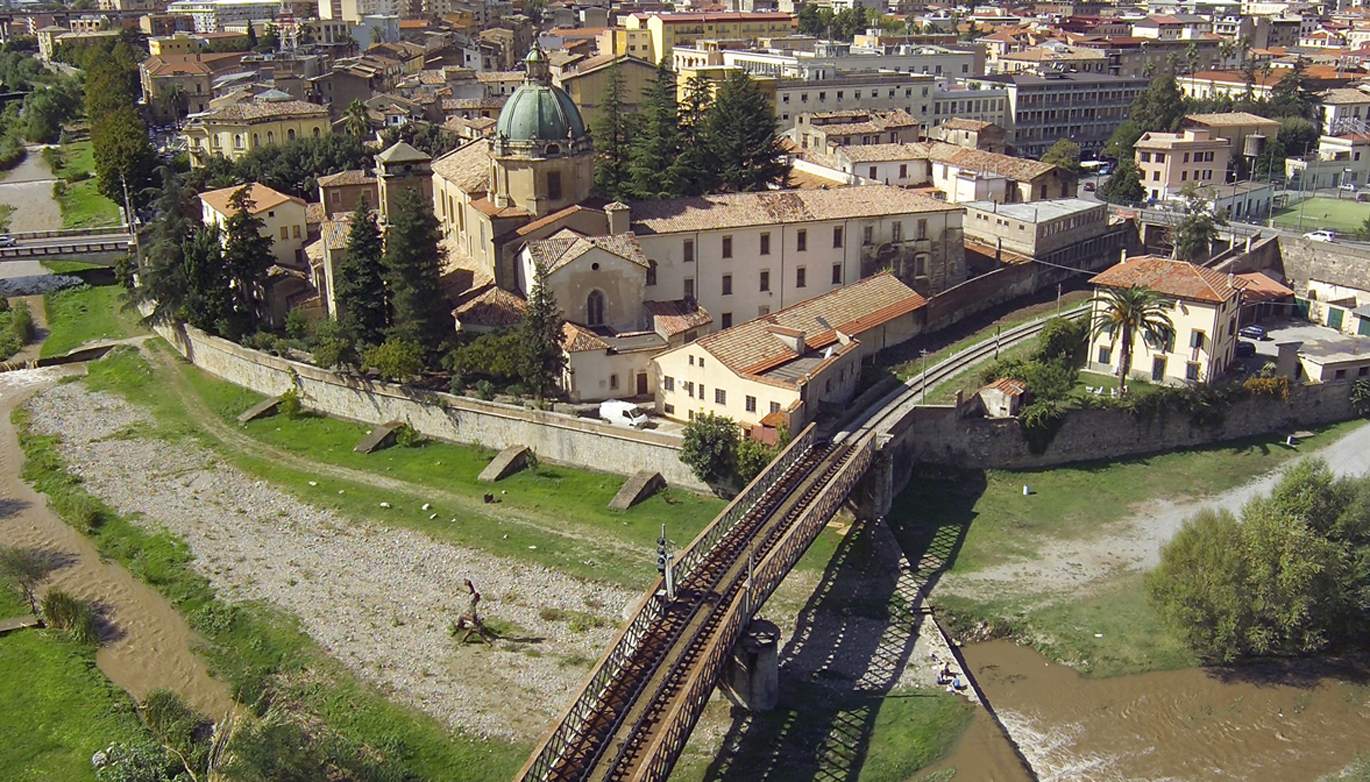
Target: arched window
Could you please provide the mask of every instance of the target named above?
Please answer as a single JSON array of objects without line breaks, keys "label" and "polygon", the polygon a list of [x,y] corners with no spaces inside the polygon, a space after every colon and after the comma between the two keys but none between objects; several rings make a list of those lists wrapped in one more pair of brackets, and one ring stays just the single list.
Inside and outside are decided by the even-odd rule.
[{"label": "arched window", "polygon": [[294,129],[288,129],[288,140],[294,140],[296,135]]},{"label": "arched window", "polygon": [[252,136],[252,141],[253,147],[260,146],[259,134],[254,133]]},{"label": "arched window", "polygon": [[604,308],[605,304],[603,292],[593,290],[587,298],[587,302],[586,306],[587,312],[586,323],[590,326],[601,326],[604,322]]},{"label": "arched window", "polygon": [[314,127],[316,128],[313,128],[313,136],[317,139],[320,135],[320,130],[318,127]]},{"label": "arched window", "polygon": [[546,148],[546,154],[551,155],[555,155],[560,153],[559,145],[555,144],[549,144]]},{"label": "arched window", "polygon": [[267,136],[268,140],[268,144],[274,144],[274,131],[268,131]]}]

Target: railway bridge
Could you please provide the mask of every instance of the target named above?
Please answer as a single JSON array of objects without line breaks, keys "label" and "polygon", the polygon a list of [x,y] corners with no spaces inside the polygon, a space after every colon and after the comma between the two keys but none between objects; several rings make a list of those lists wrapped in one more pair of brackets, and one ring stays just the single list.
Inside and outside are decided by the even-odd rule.
[{"label": "railway bridge", "polygon": [[[577,695],[518,774],[517,782],[616,782],[665,780],[755,615],[838,510],[852,498],[867,518],[887,513],[906,467],[893,464],[894,445],[927,388],[935,387],[1004,349],[1034,338],[1046,321],[1038,320],[1015,327],[945,360],[871,404],[831,438],[822,439],[811,424],[678,555],[667,577],[659,578],[637,605],[630,621],[615,637]],[[1063,315],[1082,315],[1087,308],[1076,307]]]}]

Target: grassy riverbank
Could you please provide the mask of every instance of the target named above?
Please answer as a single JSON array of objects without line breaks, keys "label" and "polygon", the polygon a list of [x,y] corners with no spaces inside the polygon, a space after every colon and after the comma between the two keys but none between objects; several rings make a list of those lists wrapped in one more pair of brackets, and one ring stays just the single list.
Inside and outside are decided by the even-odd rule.
[{"label": "grassy riverbank", "polygon": [[[933,601],[950,627],[964,634],[989,633],[1016,637],[1092,675],[1108,676],[1190,666],[1196,661],[1145,601],[1139,572],[1090,563],[1103,574],[1085,584],[1035,573],[1047,548],[1067,551],[1063,568],[1084,567],[1090,545],[1110,534],[1127,536],[1118,524],[1158,498],[1177,504],[1226,491],[1258,478],[1298,455],[1274,435],[1211,448],[1036,471],[969,471],[918,475],[897,499],[889,520],[910,559],[930,556],[947,563],[945,582],[933,592]],[[990,568],[1014,568],[1021,562],[1022,579],[1005,576],[1002,590],[962,588],[957,575],[973,576]],[[1322,428],[1298,450],[1309,453],[1365,424],[1352,421]],[[1034,493],[1023,497],[1025,483]]]},{"label": "grassy riverbank", "polygon": [[122,286],[114,285],[93,287],[84,285],[77,287],[48,293],[43,297],[50,329],[41,349],[41,357],[60,356],[90,341],[124,339],[141,330],[130,328],[131,316],[119,317],[123,290]]},{"label": "grassy riverbank", "polygon": [[59,180],[54,187],[54,195],[60,204],[64,228],[84,228],[110,226],[119,224],[119,206],[99,191],[94,176],[93,148],[90,141],[80,141],[53,148],[44,155],[54,175]]},{"label": "grassy riverbank", "polygon": [[[133,700],[95,668],[95,651],[50,631],[30,629],[0,637],[0,731],[0,779],[24,782],[84,782],[96,779],[89,758],[113,741],[128,741],[145,737],[147,733],[135,714]],[[25,614],[29,611],[7,585],[0,591],[0,619]]]}]

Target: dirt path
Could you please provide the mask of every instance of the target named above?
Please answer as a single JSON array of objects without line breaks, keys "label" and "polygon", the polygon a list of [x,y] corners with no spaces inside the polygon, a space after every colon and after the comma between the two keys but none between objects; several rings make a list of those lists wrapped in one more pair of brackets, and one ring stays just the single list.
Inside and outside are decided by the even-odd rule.
[{"label": "dirt path", "polygon": [[31,147],[25,160],[0,182],[0,202],[16,207],[11,217],[10,231],[19,232],[61,229],[63,225],[60,205],[53,197],[52,189],[55,178],[41,155],[41,148]]},{"label": "dirt path", "polygon": [[39,359],[43,343],[49,332],[44,299],[42,295],[27,296],[17,297],[11,301],[11,305],[21,301],[28,305],[34,324],[35,337],[9,360],[13,361],[27,361]]},{"label": "dirt path", "polygon": [[[1021,560],[966,574],[949,573],[937,588],[975,599],[988,599],[1001,595],[1009,585],[1016,594],[1048,594],[1080,589],[1120,571],[1138,571],[1153,568],[1159,563],[1160,550],[1178,531],[1185,520],[1204,508],[1225,509],[1237,514],[1248,500],[1270,490],[1295,460],[1291,460],[1265,476],[1215,496],[1179,503],[1154,499],[1129,518],[1109,526],[1107,534],[1088,540],[1045,542],[1032,560]],[[1310,455],[1322,458],[1337,475],[1370,475],[1370,425],[1364,425]]]},{"label": "dirt path", "polygon": [[97,654],[98,667],[116,684],[140,700],[159,687],[170,687],[180,693],[192,707],[217,720],[234,708],[226,685],[212,678],[204,665],[190,649],[198,638],[169,602],[118,565],[104,562],[91,541],[68,526],[48,508],[45,497],[36,492],[19,477],[23,458],[9,413],[38,390],[53,385],[67,370],[53,368],[0,373],[0,496],[0,544],[39,548],[53,553],[65,564],[51,576],[49,583],[100,606],[113,631]]}]

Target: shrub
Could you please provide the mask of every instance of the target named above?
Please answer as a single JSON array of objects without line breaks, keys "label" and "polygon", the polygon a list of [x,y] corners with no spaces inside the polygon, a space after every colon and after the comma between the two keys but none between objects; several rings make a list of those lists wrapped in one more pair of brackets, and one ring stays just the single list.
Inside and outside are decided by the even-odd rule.
[{"label": "shrub", "polygon": [[1267,377],[1258,376],[1249,378],[1241,385],[1252,397],[1263,396],[1270,396],[1286,402],[1289,398],[1289,379],[1285,376],[1273,376]]},{"label": "shrub", "polygon": [[299,419],[303,414],[302,400],[299,391],[293,387],[280,395],[280,400],[277,406],[277,410],[286,417],[293,420]]},{"label": "shrub", "polygon": [[115,743],[97,755],[97,765],[95,777],[98,782],[166,782],[173,779],[182,770],[179,761],[165,748],[148,741],[130,743]]},{"label": "shrub", "polygon": [[460,395],[464,393],[465,387],[465,377],[463,373],[458,371],[454,371],[449,381],[449,392],[455,395]]},{"label": "shrub", "polygon": [[685,425],[680,460],[691,468],[696,477],[707,483],[716,483],[735,474],[735,451],[739,438],[738,426],[731,418],[708,413],[694,418]]},{"label": "shrub", "polygon": [[1066,410],[1058,403],[1052,400],[1039,400],[1021,410],[1019,420],[1024,439],[1031,453],[1039,455],[1045,453],[1066,418]]},{"label": "shrub", "polygon": [[312,323],[302,308],[295,307],[288,312],[285,324],[286,334],[293,339],[304,340],[310,335]]},{"label": "shrub", "polygon": [[368,351],[364,358],[364,364],[380,373],[384,378],[397,382],[402,382],[417,375],[424,369],[424,349],[418,342],[393,338],[389,338],[381,345]]},{"label": "shrub", "polygon": [[1060,361],[1067,366],[1077,367],[1082,363],[1087,345],[1088,331],[1087,319],[1072,319],[1055,317],[1046,322],[1038,336],[1033,357],[1040,362]]},{"label": "shrub", "polygon": [[204,717],[196,712],[174,691],[168,688],[159,688],[150,693],[140,706],[139,714],[147,728],[165,744],[187,756],[195,750],[196,734],[207,721]]},{"label": "shrub", "polygon": [[9,312],[10,318],[9,331],[21,345],[27,344],[35,338],[35,328],[31,312],[27,303],[22,301],[16,303]]},{"label": "shrub", "polygon": [[63,590],[53,588],[48,591],[42,601],[42,611],[44,620],[50,627],[65,631],[71,629],[81,616],[82,610],[86,608],[86,604]]},{"label": "shrub", "polygon": [[743,437],[738,441],[735,452],[736,475],[740,486],[744,486],[749,483],[766,468],[779,452],[780,448],[775,448],[748,437]]},{"label": "shrub", "polygon": [[416,447],[424,443],[424,439],[421,434],[417,432],[412,425],[406,423],[394,430],[395,442],[397,446],[407,448]]},{"label": "shrub", "polygon": [[480,380],[475,385],[478,397],[485,401],[490,401],[494,399],[495,395],[495,386],[490,380]]},{"label": "shrub", "polygon": [[1353,385],[1351,391],[1351,402],[1357,414],[1362,417],[1370,417],[1370,379],[1364,378],[1359,378]]}]

